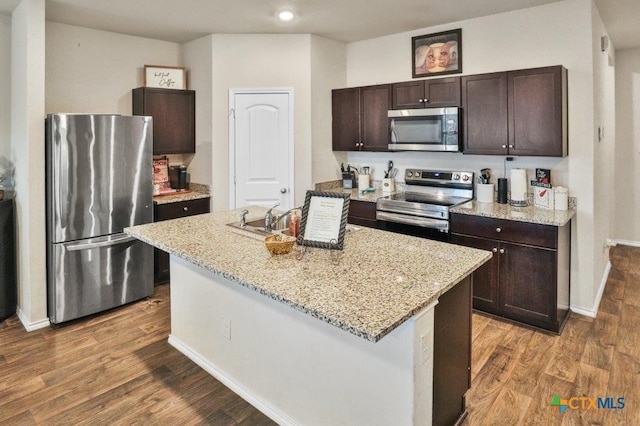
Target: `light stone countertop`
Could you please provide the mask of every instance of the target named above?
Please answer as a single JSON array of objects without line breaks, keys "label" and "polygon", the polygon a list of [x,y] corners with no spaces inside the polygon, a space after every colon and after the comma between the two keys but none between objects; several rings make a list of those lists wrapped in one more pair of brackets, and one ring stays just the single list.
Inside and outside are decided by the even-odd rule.
[{"label": "light stone countertop", "polygon": [[450,209],[450,213],[454,213],[517,221],[546,225],[559,226],[563,226],[569,222],[577,212],[575,207],[568,210],[549,210],[535,207],[531,204],[525,207],[513,207],[508,204],[500,204],[496,202],[490,203],[479,202],[473,200],[468,202],[454,207]]},{"label": "light stone countertop", "polygon": [[[362,227],[355,228],[346,233],[343,251],[308,248],[301,261],[296,259],[297,247],[287,255],[271,256],[262,242],[224,224],[238,220],[240,209],[230,211],[206,214],[125,228],[126,233],[221,276],[358,336],[376,342],[429,304],[491,258],[490,252]],[[249,207],[248,220],[264,216],[266,209],[261,207]]]},{"label": "light stone countertop", "polygon": [[165,204],[186,201],[205,198],[209,198],[210,196],[209,186],[205,185],[192,183],[189,188],[191,192],[179,192],[170,195],[154,196],[153,199],[154,204]]}]

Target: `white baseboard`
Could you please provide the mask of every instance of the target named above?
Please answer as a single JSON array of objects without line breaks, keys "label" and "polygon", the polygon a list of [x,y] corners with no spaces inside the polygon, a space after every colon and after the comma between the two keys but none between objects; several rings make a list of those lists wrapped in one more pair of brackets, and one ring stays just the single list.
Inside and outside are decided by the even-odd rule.
[{"label": "white baseboard", "polygon": [[29,332],[48,327],[50,326],[50,322],[48,318],[38,321],[31,323],[26,316],[19,307],[17,310],[17,315],[22,324],[25,329]]},{"label": "white baseboard", "polygon": [[598,309],[605,289],[609,274],[611,270],[612,265],[610,261],[608,261],[606,266],[601,280],[596,298],[594,305],[591,309],[585,309],[573,306],[571,307],[571,311],[589,317],[595,318],[597,315]]},{"label": "white baseboard", "polygon": [[183,354],[231,390],[271,419],[280,425],[297,425],[294,421],[282,412],[274,409],[258,396],[246,390],[243,386],[227,375],[215,365],[204,358],[197,352],[193,350],[171,334],[168,339],[168,343],[174,347]]}]

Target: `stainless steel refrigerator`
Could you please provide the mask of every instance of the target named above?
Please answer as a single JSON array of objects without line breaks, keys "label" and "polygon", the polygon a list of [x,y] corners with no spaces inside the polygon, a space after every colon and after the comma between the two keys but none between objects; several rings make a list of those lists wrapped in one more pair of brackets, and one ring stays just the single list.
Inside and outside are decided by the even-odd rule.
[{"label": "stainless steel refrigerator", "polygon": [[152,156],[152,118],[143,116],[48,114],[46,121],[46,174],[48,315],[51,322],[56,324],[99,312],[143,298],[153,293],[153,248],[123,233],[125,227],[152,222],[153,215],[152,202],[153,187]]}]

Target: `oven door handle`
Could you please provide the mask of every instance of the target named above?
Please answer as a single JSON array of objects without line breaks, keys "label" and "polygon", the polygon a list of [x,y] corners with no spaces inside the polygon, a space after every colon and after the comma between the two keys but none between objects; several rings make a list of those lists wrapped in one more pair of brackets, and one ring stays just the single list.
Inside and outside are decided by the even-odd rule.
[{"label": "oven door handle", "polygon": [[421,217],[417,217],[398,214],[381,211],[376,211],[376,219],[378,220],[398,223],[412,225],[427,228],[437,229],[443,232],[449,232],[449,225],[448,221]]}]

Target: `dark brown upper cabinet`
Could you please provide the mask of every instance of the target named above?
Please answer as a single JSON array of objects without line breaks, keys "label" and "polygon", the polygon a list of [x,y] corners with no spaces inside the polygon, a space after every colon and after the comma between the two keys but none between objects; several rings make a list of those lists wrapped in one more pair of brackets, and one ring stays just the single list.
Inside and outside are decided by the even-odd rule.
[{"label": "dark brown upper cabinet", "polygon": [[534,156],[549,156],[562,157],[568,155],[567,96],[567,69],[559,66],[513,71],[508,72],[509,148],[509,154],[513,155]]},{"label": "dark brown upper cabinet", "polygon": [[337,151],[388,151],[389,135],[387,113],[391,105],[391,84],[378,85],[332,90],[332,150]]},{"label": "dark brown upper cabinet", "polygon": [[153,139],[154,143],[153,150],[154,155],[186,153],[195,153],[195,90],[182,90],[141,87],[133,90],[133,115],[153,116]]},{"label": "dark brown upper cabinet", "polygon": [[392,84],[393,94],[393,102],[392,109],[410,109],[430,107],[456,107],[461,105],[461,81],[460,77],[449,77],[426,80],[418,80],[396,83]]},{"label": "dark brown upper cabinet", "polygon": [[507,72],[464,76],[462,78],[463,137],[464,145],[462,151],[466,154],[504,155],[508,154],[508,131]]},{"label": "dark brown upper cabinet", "polygon": [[464,146],[463,153],[468,154],[540,156],[562,157],[568,155],[567,120],[567,70],[561,66],[548,67],[478,75],[462,76],[462,93]]}]

